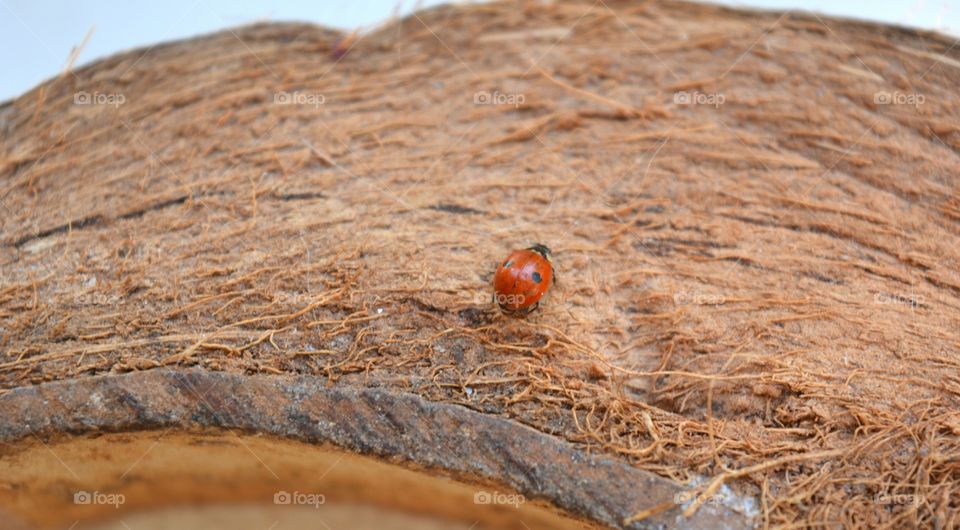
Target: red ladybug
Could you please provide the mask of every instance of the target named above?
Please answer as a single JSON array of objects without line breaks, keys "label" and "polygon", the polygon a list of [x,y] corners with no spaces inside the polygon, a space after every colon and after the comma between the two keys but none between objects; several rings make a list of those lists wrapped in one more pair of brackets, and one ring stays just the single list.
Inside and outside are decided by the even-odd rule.
[{"label": "red ladybug", "polygon": [[521,312],[528,313],[537,308],[539,301],[546,292],[555,279],[553,268],[550,258],[551,253],[550,249],[539,243],[527,249],[513,251],[498,268],[493,281],[497,303],[504,312],[511,313]]}]

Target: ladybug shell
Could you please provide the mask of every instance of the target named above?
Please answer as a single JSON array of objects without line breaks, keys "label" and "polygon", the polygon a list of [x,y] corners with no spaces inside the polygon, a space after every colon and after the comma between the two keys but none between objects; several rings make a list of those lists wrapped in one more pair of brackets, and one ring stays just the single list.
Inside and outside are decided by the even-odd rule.
[{"label": "ladybug shell", "polygon": [[513,251],[498,268],[493,281],[496,295],[496,299],[501,308],[506,311],[516,311],[532,307],[537,303],[546,292],[553,279],[553,268],[550,262],[541,254],[531,249]]}]

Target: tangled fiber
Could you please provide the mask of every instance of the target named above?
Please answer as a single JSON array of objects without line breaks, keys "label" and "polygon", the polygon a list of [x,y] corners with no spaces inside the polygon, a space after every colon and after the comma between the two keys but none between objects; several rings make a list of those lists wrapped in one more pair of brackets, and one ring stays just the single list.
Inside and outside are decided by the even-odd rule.
[{"label": "tangled fiber", "polygon": [[[432,8],[353,37],[305,24],[261,24],[120,54],[50,80],[0,108],[0,388],[160,367],[195,366],[234,373],[315,374],[334,384],[390,387],[508,418],[687,484],[703,503],[725,486],[757,499],[757,525],[956,528],[960,523],[960,179],[960,47],[942,35],[795,13],[752,12],[677,2],[599,2],[495,4]],[[502,256],[538,241],[555,251],[559,283],[527,318],[504,317],[491,304],[491,275]],[[653,506],[636,519],[676,506]]]}]

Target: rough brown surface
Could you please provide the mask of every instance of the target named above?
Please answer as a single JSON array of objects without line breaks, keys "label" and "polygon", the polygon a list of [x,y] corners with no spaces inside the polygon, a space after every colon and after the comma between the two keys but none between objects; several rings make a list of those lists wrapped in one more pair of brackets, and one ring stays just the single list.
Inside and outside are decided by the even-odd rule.
[{"label": "rough brown surface", "polygon": [[[269,500],[264,490],[323,491],[334,501],[374,500],[376,504],[465,519],[467,525],[480,520],[488,528],[574,529],[586,526],[570,517],[562,517],[536,504],[559,508],[582,519],[617,528],[635,512],[672,500],[684,491],[671,482],[602,455],[589,455],[568,443],[508,420],[403,393],[339,386],[328,388],[317,377],[247,376],[192,370],[160,370],[134,374],[104,376],[23,388],[0,397],[0,442],[7,443],[0,453],[0,508],[13,507],[21,518],[45,522],[45,528],[68,524],[89,514],[89,508],[69,505],[72,497],[60,491],[122,491],[129,499],[125,509],[159,506],[177,501]],[[526,499],[523,513],[497,506],[473,505],[473,498],[444,498],[438,492],[413,495],[402,479],[388,480],[390,466],[370,464],[350,472],[352,460],[343,465],[288,459],[283,473],[274,461],[279,448],[233,436],[208,436],[208,444],[234,447],[241,457],[233,457],[254,470],[241,478],[223,475],[224,450],[205,456],[215,462],[211,469],[198,458],[141,466],[142,459],[158,460],[151,445],[175,445],[166,435],[172,431],[196,431],[206,428],[230,429],[331,446],[478,484],[478,491],[519,491]],[[113,467],[126,472],[104,472],[89,464],[77,472],[61,460],[71,451],[61,449],[58,433],[134,432],[146,430],[146,450],[116,449],[104,441],[98,455],[88,455],[87,462],[108,456]],[[720,503],[712,503],[687,520],[674,509],[628,526],[637,529],[676,526],[692,529],[746,529],[747,521]],[[44,456],[51,474],[62,480],[34,476]],[[336,474],[357,475],[353,485],[340,485]],[[230,483],[263,485],[245,494]],[[31,456],[18,449],[21,440],[35,447]],[[313,477],[314,485],[304,487],[303,476]],[[359,500],[351,491],[362,490]]]},{"label": "rough brown surface", "polygon": [[[426,11],[363,36],[339,61],[331,53],[339,34],[304,25],[262,25],[120,55],[51,81],[0,109],[0,282],[0,385],[9,388],[110,372],[192,366],[234,373],[313,374],[339,385],[391,388],[501,416],[682,482],[708,480],[704,501],[723,483],[757,498],[763,524],[958,526],[960,255],[960,155],[960,52],[947,37],[806,15],[740,12],[688,3],[477,5]],[[502,317],[489,304],[490,274],[508,250],[542,241],[556,251],[559,284],[526,320]],[[121,106],[73,104],[77,91],[125,96]],[[496,104],[474,104],[482,91],[499,94]],[[276,94],[289,94],[301,104],[277,104]]]}]

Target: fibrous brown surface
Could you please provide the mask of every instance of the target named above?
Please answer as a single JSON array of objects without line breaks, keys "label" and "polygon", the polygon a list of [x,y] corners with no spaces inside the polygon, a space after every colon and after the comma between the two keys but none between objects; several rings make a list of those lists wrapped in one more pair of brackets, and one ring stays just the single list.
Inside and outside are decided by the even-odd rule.
[{"label": "fibrous brown surface", "polygon": [[[391,388],[505,417],[662,475],[699,485],[704,503],[724,485],[756,498],[760,524],[956,527],[960,508],[958,377],[960,346],[960,199],[956,169],[960,160],[960,52],[947,37],[809,15],[746,12],[679,3],[496,4],[428,10],[372,32],[335,51],[340,34],[305,25],[261,25],[123,54],[52,80],[0,108],[0,276],[0,381],[4,389],[111,372],[192,366],[238,373],[313,374],[336,384]],[[506,318],[491,307],[489,283],[498,259],[536,241],[554,248],[560,282],[527,318]]]},{"label": "fibrous brown surface", "polygon": [[[27,520],[33,529],[55,529],[112,515],[125,519],[131,511],[186,504],[268,501],[276,491],[320,492],[336,504],[355,503],[436,516],[460,528],[516,530],[576,530],[625,526],[632,530],[656,530],[667,526],[692,530],[732,530],[749,528],[749,521],[723,503],[711,503],[687,519],[675,511],[658,513],[624,526],[621,522],[638,512],[689,494],[677,484],[602,454],[588,455],[572,444],[509,420],[390,389],[332,385],[312,376],[230,374],[194,368],[153,370],[76,379],[21,388],[0,396],[0,520]],[[75,506],[63,491],[98,491],[124,494],[123,514],[113,506]],[[477,503],[470,497],[498,492],[509,496],[497,502]],[[727,504],[736,505],[744,501],[726,494]],[[169,454],[164,458],[152,450],[160,446]],[[77,455],[77,446],[90,448]]]}]

